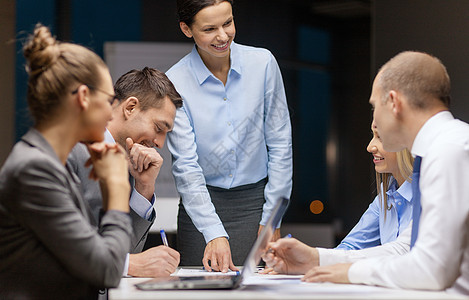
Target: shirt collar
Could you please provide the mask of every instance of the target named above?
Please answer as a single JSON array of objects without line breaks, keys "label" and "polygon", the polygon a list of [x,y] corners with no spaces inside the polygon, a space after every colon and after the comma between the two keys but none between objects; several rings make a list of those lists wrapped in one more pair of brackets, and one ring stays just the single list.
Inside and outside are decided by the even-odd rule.
[{"label": "shirt collar", "polygon": [[240,46],[233,41],[231,45],[230,59],[231,63],[231,69],[240,75],[242,74],[241,61],[240,57],[240,53],[239,48]]},{"label": "shirt collar", "polygon": [[105,132],[104,133],[104,142],[115,144],[116,143],[112,135],[108,129],[106,128]]},{"label": "shirt collar", "polygon": [[[205,65],[198,52],[195,44],[190,54],[190,60],[194,71],[198,81],[201,86],[211,75],[213,78],[213,74],[210,71]],[[232,70],[241,75],[241,68],[239,56],[240,56],[239,50],[239,46],[233,41],[230,46],[230,69],[228,74],[230,74]]]},{"label": "shirt collar", "polygon": [[436,114],[426,121],[422,127],[419,131],[413,143],[411,154],[415,156],[419,156],[423,157],[427,154],[427,150],[433,141],[436,135],[438,135],[441,130],[443,124],[454,119],[453,115],[448,111],[443,111]]},{"label": "shirt collar", "polygon": [[394,178],[393,181],[390,186],[390,187],[387,192],[386,192],[388,196],[394,196],[394,198],[396,198],[393,194],[398,194],[407,201],[410,202],[412,198],[412,186],[410,182],[406,181],[396,190],[397,184],[397,182]]},{"label": "shirt collar", "polygon": [[404,197],[406,200],[410,202],[413,196],[412,187],[411,183],[408,181],[404,181],[404,182],[399,188],[397,191],[400,195]]}]

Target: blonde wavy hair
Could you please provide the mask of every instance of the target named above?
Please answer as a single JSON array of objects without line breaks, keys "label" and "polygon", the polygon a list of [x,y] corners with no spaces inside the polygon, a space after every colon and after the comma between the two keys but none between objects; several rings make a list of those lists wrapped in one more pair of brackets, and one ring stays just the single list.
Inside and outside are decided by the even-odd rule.
[{"label": "blonde wavy hair", "polygon": [[[411,182],[412,180],[413,165],[414,159],[408,149],[404,149],[396,153],[396,158],[398,166],[398,170],[403,177],[405,181]],[[386,218],[386,211],[390,209],[387,204],[387,195],[385,189],[387,190],[388,186],[389,186],[392,175],[391,173],[382,173],[376,172],[377,193],[381,200],[381,204],[384,209],[385,214],[383,218]],[[382,190],[381,185],[383,188]]]}]

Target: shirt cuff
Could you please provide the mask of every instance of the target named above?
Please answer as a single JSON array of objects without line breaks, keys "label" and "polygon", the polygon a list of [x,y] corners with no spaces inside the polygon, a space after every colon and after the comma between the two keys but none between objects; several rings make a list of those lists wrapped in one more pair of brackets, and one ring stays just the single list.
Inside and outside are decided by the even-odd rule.
[{"label": "shirt cuff", "polygon": [[353,250],[333,249],[317,248],[319,255],[319,265],[322,266],[335,264],[340,263],[352,263],[362,259],[366,258],[362,250]]},{"label": "shirt cuff", "polygon": [[154,211],[155,198],[156,198],[155,194],[153,194],[151,201],[149,201],[143,196],[134,188],[133,188],[129,203],[130,207],[142,218],[149,221],[151,220],[153,211]]},{"label": "shirt cuff", "polygon": [[351,283],[356,284],[371,284],[370,280],[372,277],[372,266],[369,264],[374,260],[361,260],[352,264],[348,272],[348,278]]},{"label": "shirt cuff", "polygon": [[123,277],[128,277],[129,260],[129,253],[127,253],[126,256],[125,263],[123,271]]},{"label": "shirt cuff", "polygon": [[341,242],[336,248],[333,249],[348,250],[353,250],[355,249],[346,243]]},{"label": "shirt cuff", "polygon": [[227,237],[225,238],[229,239],[229,236],[226,231],[222,225],[216,224],[218,225],[213,225],[206,229],[203,233],[204,238],[206,242],[207,243],[216,238],[223,237]]},{"label": "shirt cuff", "polygon": [[319,256],[319,265],[322,266],[330,265],[340,263],[344,263],[348,262],[347,255],[350,252],[346,250],[329,249],[321,248],[317,248]]},{"label": "shirt cuff", "polygon": [[[273,210],[270,210],[269,214],[264,211],[263,212],[261,218],[260,225],[264,226],[266,225],[269,218]],[[277,229],[281,227],[283,216],[282,217],[277,224],[274,225],[276,226],[275,228]]]},{"label": "shirt cuff", "polygon": [[328,249],[316,247],[319,257],[319,266],[331,265],[332,264],[336,263],[337,260],[334,257],[334,253],[332,249]]}]

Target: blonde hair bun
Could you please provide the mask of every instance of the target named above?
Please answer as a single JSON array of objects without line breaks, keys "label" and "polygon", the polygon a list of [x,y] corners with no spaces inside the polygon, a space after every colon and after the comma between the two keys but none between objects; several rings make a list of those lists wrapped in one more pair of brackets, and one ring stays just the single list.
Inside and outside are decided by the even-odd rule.
[{"label": "blonde hair bun", "polygon": [[23,48],[23,53],[27,61],[26,70],[31,77],[45,71],[57,61],[60,55],[59,43],[52,35],[49,29],[41,24],[37,24],[33,34]]},{"label": "blonde hair bun", "polygon": [[27,62],[26,70],[29,75],[28,82],[27,99],[30,112],[36,123],[39,124],[44,121],[50,119],[51,115],[60,111],[65,95],[68,95],[81,84],[94,86],[98,86],[102,79],[100,68],[108,69],[100,57],[90,50],[82,46],[71,43],[63,43],[55,39],[51,34],[49,29],[41,24],[37,24],[33,33],[25,44],[23,49],[23,53]]}]

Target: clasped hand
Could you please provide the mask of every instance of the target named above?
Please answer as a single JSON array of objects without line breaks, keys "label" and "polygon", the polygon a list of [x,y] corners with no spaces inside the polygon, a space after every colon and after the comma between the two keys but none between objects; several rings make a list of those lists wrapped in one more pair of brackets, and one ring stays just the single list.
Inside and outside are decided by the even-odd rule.
[{"label": "clasped hand", "polygon": [[86,167],[92,166],[89,177],[94,180],[106,180],[114,177],[119,178],[125,178],[128,182],[128,165],[125,158],[125,152],[123,148],[116,144],[100,142],[98,143],[88,144],[87,147],[91,157],[86,161],[85,166]]},{"label": "clasped hand", "polygon": [[85,164],[86,167],[93,165],[89,175],[90,179],[99,180],[101,189],[103,202],[103,209],[106,210],[113,209],[125,212],[129,212],[129,200],[128,196],[130,192],[130,187],[128,175],[128,165],[125,156],[125,152],[123,148],[116,144],[100,143],[87,145],[90,157]]},{"label": "clasped hand", "polygon": [[143,196],[150,201],[154,193],[154,185],[160,170],[163,163],[163,159],[155,148],[145,146],[134,142],[131,138],[127,138],[126,141],[127,154],[130,174],[135,178],[135,189]]}]

